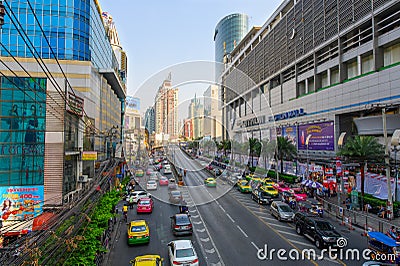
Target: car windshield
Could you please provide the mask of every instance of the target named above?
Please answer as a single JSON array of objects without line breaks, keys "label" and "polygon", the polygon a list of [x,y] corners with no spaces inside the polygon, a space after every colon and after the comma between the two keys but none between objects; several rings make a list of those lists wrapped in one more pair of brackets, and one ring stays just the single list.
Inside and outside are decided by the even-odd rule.
[{"label": "car windshield", "polygon": [[241,184],[243,186],[248,185],[248,182],[246,181],[242,181]]},{"label": "car windshield", "polygon": [[180,192],[178,191],[175,191],[171,192],[171,195],[177,197],[175,196],[180,196]]},{"label": "car windshield", "polygon": [[285,205],[280,205],[278,208],[283,212],[292,212],[292,210],[289,206]]},{"label": "car windshield", "polygon": [[270,191],[274,191],[276,190],[272,187],[265,187],[265,190]]},{"label": "car windshield", "polygon": [[179,258],[189,257],[194,256],[194,252],[192,248],[187,248],[189,249],[180,249],[176,250],[176,257]]},{"label": "car windshield", "polygon": [[148,184],[155,184],[156,182],[152,180],[153,181],[148,181]]},{"label": "car windshield", "polygon": [[140,203],[142,205],[149,205],[150,203],[150,201],[148,200],[141,200]]},{"label": "car windshield", "polygon": [[146,231],[146,227],[144,225],[142,226],[132,226],[131,228],[131,232],[139,232]]},{"label": "car windshield", "polygon": [[176,223],[177,225],[190,224],[189,218],[185,215],[181,215],[183,216],[176,216]]},{"label": "car windshield", "polygon": [[260,195],[263,199],[264,198],[270,195],[267,194],[269,193],[264,192],[261,192]]},{"label": "car windshield", "polygon": [[321,230],[331,230],[333,229],[331,224],[327,222],[321,221],[317,221],[316,223],[316,227]]}]

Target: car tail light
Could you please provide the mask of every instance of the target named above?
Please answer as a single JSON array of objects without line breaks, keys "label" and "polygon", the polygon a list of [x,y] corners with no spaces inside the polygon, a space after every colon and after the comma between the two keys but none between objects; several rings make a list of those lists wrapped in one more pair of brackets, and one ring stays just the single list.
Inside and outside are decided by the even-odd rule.
[{"label": "car tail light", "polygon": [[191,228],[192,228],[192,224],[189,224],[188,227]]},{"label": "car tail light", "polygon": [[148,237],[149,235],[150,234],[145,234],[144,237]]},{"label": "car tail light", "polygon": [[173,261],[173,264],[176,265],[181,265],[183,264],[177,261]]},{"label": "car tail light", "polygon": [[179,225],[175,225],[174,227],[175,229],[179,229],[181,227]]},{"label": "car tail light", "polygon": [[198,259],[196,259],[191,262],[192,263],[197,263],[198,261]]}]

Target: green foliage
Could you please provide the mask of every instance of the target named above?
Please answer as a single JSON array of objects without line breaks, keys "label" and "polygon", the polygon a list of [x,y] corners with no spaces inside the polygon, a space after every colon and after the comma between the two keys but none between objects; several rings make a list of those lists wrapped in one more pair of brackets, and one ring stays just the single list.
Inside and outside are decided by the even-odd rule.
[{"label": "green foliage", "polygon": [[283,160],[292,160],[297,154],[297,149],[290,139],[286,138],[287,137],[278,136],[277,138],[278,150],[277,155],[278,161],[279,159],[281,163],[280,166],[280,173],[283,173]]},{"label": "green foliage", "polygon": [[111,212],[113,207],[120,201],[120,193],[113,189],[112,191],[102,196],[98,203],[79,232],[80,236],[79,238],[75,237],[75,244],[78,244],[68,254],[68,258],[63,263],[63,265],[94,265],[94,261],[96,253],[105,252],[104,248],[102,246],[100,240],[103,233],[108,228],[108,221],[113,215]]},{"label": "green foliage", "polygon": [[[279,180],[284,182],[289,183],[291,184],[296,183],[296,179],[298,179],[298,177],[292,175],[284,174],[280,173],[279,176]],[[267,174],[268,177],[271,178],[276,179],[276,172],[272,170],[269,170]]]}]

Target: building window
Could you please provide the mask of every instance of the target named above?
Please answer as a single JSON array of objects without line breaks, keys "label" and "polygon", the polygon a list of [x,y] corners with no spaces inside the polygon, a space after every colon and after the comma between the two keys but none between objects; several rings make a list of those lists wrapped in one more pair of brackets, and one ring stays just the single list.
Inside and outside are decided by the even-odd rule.
[{"label": "building window", "polygon": [[357,64],[357,60],[352,60],[347,63],[347,75],[348,79],[358,76]]},{"label": "building window", "polygon": [[306,92],[305,84],[305,80],[300,82],[297,85],[297,97],[304,95]]},{"label": "building window", "polygon": [[364,74],[373,71],[373,56],[371,53],[370,55],[364,56],[363,56],[361,60],[362,60],[362,74]]},{"label": "building window", "polygon": [[337,68],[335,68],[331,70],[331,79],[330,84],[335,84],[340,82],[339,75],[339,69]]},{"label": "building window", "polygon": [[393,45],[384,49],[384,66],[387,66],[400,62],[400,43]]},{"label": "building window", "polygon": [[322,88],[326,87],[330,85],[329,82],[327,71],[325,71],[320,74],[321,80],[321,88]]}]

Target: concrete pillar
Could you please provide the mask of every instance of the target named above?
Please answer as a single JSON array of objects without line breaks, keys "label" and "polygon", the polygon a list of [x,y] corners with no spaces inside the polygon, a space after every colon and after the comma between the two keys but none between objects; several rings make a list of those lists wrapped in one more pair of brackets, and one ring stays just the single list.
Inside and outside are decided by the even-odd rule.
[{"label": "concrete pillar", "polygon": [[357,76],[362,74],[362,59],[361,55],[358,55],[357,58]]}]

